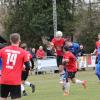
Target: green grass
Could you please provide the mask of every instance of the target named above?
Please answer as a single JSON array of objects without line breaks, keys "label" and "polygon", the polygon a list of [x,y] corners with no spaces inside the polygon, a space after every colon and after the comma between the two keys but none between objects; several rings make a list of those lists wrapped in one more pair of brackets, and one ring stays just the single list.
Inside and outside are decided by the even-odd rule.
[{"label": "green grass", "polygon": [[34,82],[36,86],[36,91],[33,95],[33,93],[31,93],[31,89],[28,87],[26,87],[27,93],[28,91],[28,96],[26,97],[22,97],[22,100],[100,100],[100,83],[98,83],[98,81],[96,77],[94,72],[92,71],[87,71],[83,72],[77,72],[79,73],[75,76],[78,78],[82,80],[83,79],[87,80],[87,85],[88,85],[87,89],[84,89],[81,85],[71,84],[71,86],[70,95],[66,97],[62,95],[64,94],[63,93],[59,84],[59,76],[58,74],[54,74],[38,75],[30,76],[29,79],[29,81]]}]

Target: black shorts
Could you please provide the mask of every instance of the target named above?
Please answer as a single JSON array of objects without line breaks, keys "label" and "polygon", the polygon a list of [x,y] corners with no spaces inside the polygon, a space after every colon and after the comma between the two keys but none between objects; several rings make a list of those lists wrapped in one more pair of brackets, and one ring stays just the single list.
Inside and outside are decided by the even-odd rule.
[{"label": "black shorts", "polygon": [[76,77],[75,76],[76,72],[68,72],[68,78],[72,79]]},{"label": "black shorts", "polygon": [[1,87],[0,93],[0,97],[5,98],[7,98],[10,92],[11,99],[14,99],[21,98],[21,86],[19,85],[6,85],[2,84]]},{"label": "black shorts", "polygon": [[22,71],[22,81],[23,81],[27,80],[29,73],[29,71]]},{"label": "black shorts", "polygon": [[62,62],[63,56],[57,56],[57,64],[59,68],[59,65],[62,65]]}]

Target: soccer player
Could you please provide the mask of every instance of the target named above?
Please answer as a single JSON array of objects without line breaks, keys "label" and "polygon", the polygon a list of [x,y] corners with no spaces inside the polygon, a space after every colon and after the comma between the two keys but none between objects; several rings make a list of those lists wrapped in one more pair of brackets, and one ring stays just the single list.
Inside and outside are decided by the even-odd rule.
[{"label": "soccer player", "polygon": [[29,60],[27,56],[27,54],[25,50],[19,47],[20,41],[21,43],[20,36],[18,33],[14,33],[10,35],[10,38],[11,46],[7,46],[0,50],[0,56],[2,59],[2,69],[1,84],[1,92],[0,96],[1,98],[0,100],[7,100],[8,95],[10,92],[11,99],[15,100],[19,100],[21,97],[21,75],[23,67],[23,64],[25,64],[26,70],[29,70],[30,68]]},{"label": "soccer player", "polygon": [[96,67],[95,71],[96,69],[96,74],[99,80],[100,83],[100,47],[98,47],[98,52],[97,50],[98,54],[97,56],[98,56]]},{"label": "soccer player", "polygon": [[[0,57],[0,83],[1,85],[1,75],[2,65],[2,61]],[[0,86],[0,87],[1,87],[2,86]]]},{"label": "soccer player", "polygon": [[[2,64],[2,59],[0,57],[0,76],[1,76]],[[0,49],[1,49],[6,46],[3,44],[1,46],[0,44]]]},{"label": "soccer player", "polygon": [[[24,85],[28,86],[32,88],[32,93],[36,92],[35,91],[35,85],[34,85],[28,81],[27,80],[27,79],[29,75],[29,70],[25,70],[25,66],[22,67],[24,67],[22,73],[22,79],[21,90],[23,94],[23,96],[27,96],[28,95],[25,90]],[[27,45],[28,44],[24,43],[22,45],[21,43],[21,48],[25,49],[27,51],[27,55],[30,61],[30,63],[31,69],[34,64],[32,57],[32,56],[27,50]]]},{"label": "soccer player", "polygon": [[[90,54],[93,54],[91,55],[96,54],[96,57],[95,64],[98,64],[98,49],[100,46],[100,32],[98,35],[98,41],[96,41],[95,45],[95,49],[93,53]],[[95,69],[95,68],[94,67],[94,69]]]},{"label": "soccer player", "polygon": [[65,43],[66,48],[67,47],[70,52],[72,52],[77,59],[77,64],[76,62],[77,68],[78,71],[78,56],[80,49],[80,45],[77,43],[72,42],[71,37],[67,37],[69,38],[66,38]]},{"label": "soccer player", "polygon": [[2,65],[2,61],[0,57],[0,75],[1,77],[1,73]]},{"label": "soccer player", "polygon": [[63,51],[64,42],[64,38],[62,38],[63,34],[61,31],[57,31],[56,34],[56,38],[55,36],[52,40],[52,44],[53,43],[56,50],[57,59],[57,63],[58,67],[62,65]]},{"label": "soccer player", "polygon": [[[79,84],[83,85],[85,89],[86,87],[86,81],[82,81],[78,79],[75,78],[75,75],[77,71],[76,61],[76,57],[69,51],[68,52],[68,48],[64,47],[64,51],[63,49],[64,53],[63,58],[63,64],[65,65],[65,69],[67,73],[68,71],[68,78],[73,82],[71,83]],[[68,89],[69,89],[70,85],[69,85],[67,81],[67,84],[65,84],[66,89]],[[69,90],[67,90],[68,92],[67,92],[63,94],[68,95],[69,94],[69,91]]]}]

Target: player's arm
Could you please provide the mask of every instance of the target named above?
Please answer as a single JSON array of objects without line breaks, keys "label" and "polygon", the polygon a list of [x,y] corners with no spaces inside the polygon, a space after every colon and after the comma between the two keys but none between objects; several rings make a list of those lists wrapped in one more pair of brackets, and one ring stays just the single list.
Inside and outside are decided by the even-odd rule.
[{"label": "player's arm", "polygon": [[63,58],[63,62],[67,62],[68,64],[69,60],[68,58],[64,59]]},{"label": "player's arm", "polygon": [[25,70],[30,70],[31,66],[30,62],[30,58],[25,50],[23,52],[24,56],[24,60]]},{"label": "player's arm", "polygon": [[97,50],[97,41],[95,44],[95,50],[94,50],[92,54],[91,52],[92,55],[96,54]]},{"label": "player's arm", "polygon": [[97,49],[95,47],[95,51],[94,49],[93,53],[90,54],[93,54],[91,55],[96,54]]},{"label": "player's arm", "polygon": [[66,66],[69,61],[69,59],[63,59],[62,64],[63,65],[65,66],[65,64]]},{"label": "player's arm", "polygon": [[31,66],[29,61],[25,61],[27,62],[24,62],[25,68],[25,70],[28,70],[26,71],[30,70]]},{"label": "player's arm", "polygon": [[31,57],[30,61],[32,65],[31,67],[33,70],[34,66],[34,62],[32,58]]}]

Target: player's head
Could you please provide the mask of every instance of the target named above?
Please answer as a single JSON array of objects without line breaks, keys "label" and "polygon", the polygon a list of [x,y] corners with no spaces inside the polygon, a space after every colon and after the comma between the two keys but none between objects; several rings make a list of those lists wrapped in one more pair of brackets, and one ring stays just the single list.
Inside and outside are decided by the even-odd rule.
[{"label": "player's head", "polygon": [[56,39],[59,40],[62,38],[63,34],[61,31],[57,31],[56,34]]},{"label": "player's head", "polygon": [[26,51],[27,49],[27,44],[26,43],[22,43],[21,46],[21,48],[25,49]]},{"label": "player's head", "polygon": [[19,45],[21,41],[20,36],[18,33],[14,33],[10,35],[10,40],[11,44],[18,44]]},{"label": "player's head", "polygon": [[69,36],[68,37],[67,36],[65,40],[65,44],[68,48],[69,47],[72,45],[71,37]]},{"label": "player's head", "polygon": [[43,46],[41,46],[40,45],[39,50],[43,50]]},{"label": "player's head", "polygon": [[69,50],[67,46],[64,46],[63,48],[63,52],[67,52]]},{"label": "player's head", "polygon": [[98,35],[98,39],[100,40],[100,32]]}]

